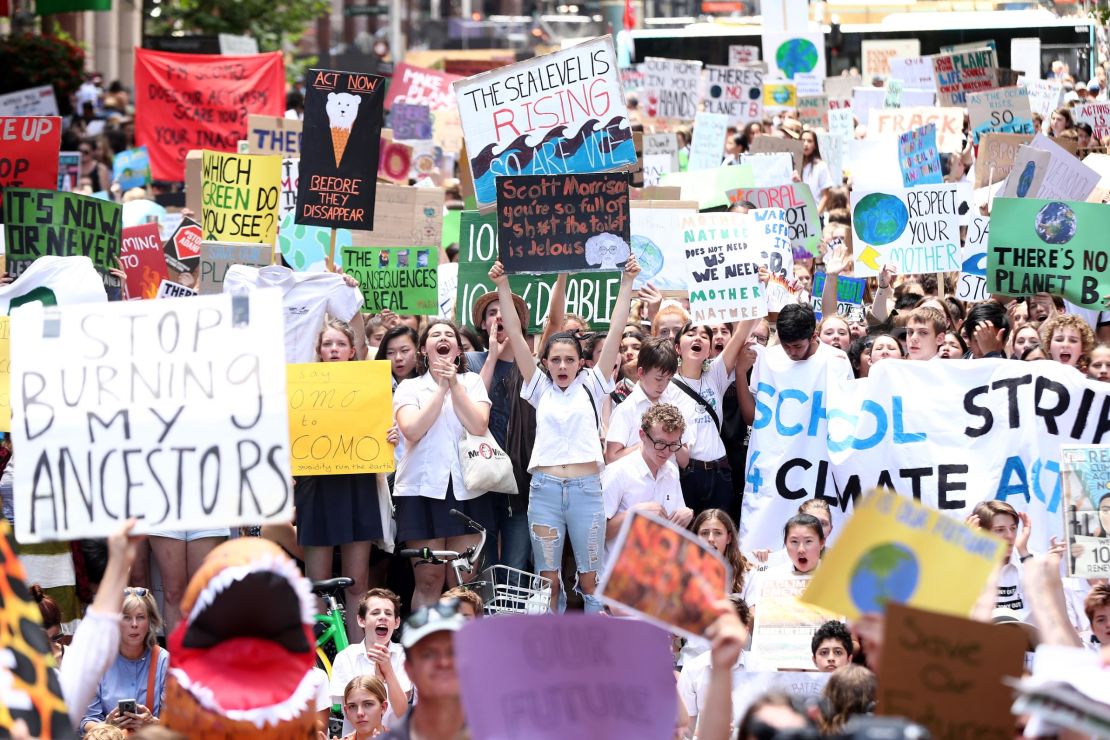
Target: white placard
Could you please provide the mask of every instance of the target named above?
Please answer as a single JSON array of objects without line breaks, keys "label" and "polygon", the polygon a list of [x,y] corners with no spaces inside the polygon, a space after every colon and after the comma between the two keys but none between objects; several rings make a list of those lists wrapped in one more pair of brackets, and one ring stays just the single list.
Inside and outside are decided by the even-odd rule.
[{"label": "white placard", "polygon": [[0,95],[0,115],[9,116],[58,116],[59,112],[53,88],[50,84]]},{"label": "white placard", "polygon": [[920,41],[916,39],[876,39],[861,41],[862,69],[863,78],[869,82],[876,77],[886,78],[891,75],[891,60],[895,58],[917,58],[920,53]]},{"label": "white placard", "polygon": [[725,138],[729,123],[729,115],[722,113],[713,113],[702,111],[696,116],[687,168],[687,171],[693,171],[713,169],[722,164]]}]

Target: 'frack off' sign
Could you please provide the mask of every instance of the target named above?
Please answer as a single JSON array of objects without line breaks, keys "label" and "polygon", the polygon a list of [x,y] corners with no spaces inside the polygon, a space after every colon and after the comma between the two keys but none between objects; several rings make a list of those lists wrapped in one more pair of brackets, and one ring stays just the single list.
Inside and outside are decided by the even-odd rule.
[{"label": "'frack off' sign", "polygon": [[13,437],[25,462],[15,473],[17,535],[21,543],[108,536],[128,517],[138,518],[137,533],[157,529],[202,529],[289,520],[292,514],[281,299],[279,290],[263,290],[240,296],[224,295],[160,301],[138,301],[44,309],[41,303],[26,304],[12,312],[12,379]]}]

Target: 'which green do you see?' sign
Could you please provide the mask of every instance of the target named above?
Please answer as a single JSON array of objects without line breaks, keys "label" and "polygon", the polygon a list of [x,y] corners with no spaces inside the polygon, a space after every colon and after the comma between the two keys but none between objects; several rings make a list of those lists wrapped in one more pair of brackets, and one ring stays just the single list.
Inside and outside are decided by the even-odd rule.
[{"label": "'which green do you see?' sign", "polygon": [[438,309],[438,250],[433,248],[345,247],[342,251],[345,271],[357,280],[364,298],[364,311],[378,313],[387,309],[398,315],[434,315]]}]

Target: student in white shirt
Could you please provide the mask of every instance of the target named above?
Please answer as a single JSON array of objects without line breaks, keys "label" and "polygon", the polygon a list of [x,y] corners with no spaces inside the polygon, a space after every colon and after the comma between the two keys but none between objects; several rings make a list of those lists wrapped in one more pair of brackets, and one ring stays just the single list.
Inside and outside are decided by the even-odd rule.
[{"label": "student in white shirt", "polygon": [[[688,661],[679,675],[677,686],[679,694],[690,716],[691,737],[698,736],[698,717],[703,714],[710,700],[709,683],[713,654],[707,650]],[[729,599],[738,617],[746,629],[749,639],[754,619],[745,601],[737,595],[731,595]],[[739,652],[738,658],[731,668],[732,688],[734,692],[742,686],[745,678],[746,649],[749,645],[745,644]]]},{"label": "student in white shirt", "polygon": [[608,543],[615,539],[630,510],[643,510],[671,521],[680,527],[686,528],[693,518],[693,512],[683,502],[678,468],[673,459],[676,453],[683,448],[682,437],[686,425],[681,411],[673,404],[661,403],[650,407],[643,413],[639,432],[640,444],[637,454],[626,455],[607,467],[601,477],[607,519],[606,538]]},{"label": "student in white shirt", "polygon": [[575,334],[555,333],[545,344],[540,357],[541,367],[537,366],[515,311],[507,278],[500,262],[495,262],[488,275],[498,289],[502,321],[524,382],[520,396],[536,408],[536,438],[528,470],[531,475],[528,517],[535,564],[540,573],[552,580],[551,606],[554,612],[560,604],[560,568],[565,540],[569,535],[577,563],[578,585],[588,613],[599,613],[603,607],[594,595],[604,555],[605,516],[599,472],[604,460],[599,434],[601,403],[613,387],[621,334],[617,328],[625,325],[629,316],[633,281],[640,269],[635,257],[630,256],[625,265],[620,287],[610,320],[613,330],[608,333],[595,367],[586,369],[582,347]]},{"label": "student in white shirt", "polygon": [[[637,356],[636,373],[637,382],[629,396],[614,409],[610,418],[606,438],[606,462],[610,463],[637,450],[640,444],[640,428],[643,414],[651,405],[659,403],[669,403],[677,405],[677,397],[680,391],[670,383],[678,369],[678,357],[672,340],[662,337],[652,337],[641,343]],[[678,462],[680,467],[685,464],[688,453],[683,447],[678,453]]]},{"label": "student in white shirt", "polygon": [[971,526],[976,526],[1003,539],[1008,544],[1002,554],[1002,565],[998,578],[996,608],[1013,610],[1022,621],[1029,621],[1032,614],[1022,589],[1023,564],[1034,557],[1028,547],[1031,531],[1031,521],[1026,513],[1016,511],[1012,505],[1000,500],[987,500],[976,505],[966,522]]}]

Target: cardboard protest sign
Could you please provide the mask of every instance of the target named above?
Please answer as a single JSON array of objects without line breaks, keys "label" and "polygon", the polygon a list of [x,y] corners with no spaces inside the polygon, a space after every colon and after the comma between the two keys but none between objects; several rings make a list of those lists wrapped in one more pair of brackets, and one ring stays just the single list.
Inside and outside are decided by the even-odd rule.
[{"label": "cardboard protest sign", "polygon": [[[823,557],[821,565],[802,598],[806,602],[855,619],[862,614],[883,613],[891,603],[908,605],[947,614],[967,616],[1001,558],[1005,545],[1001,539],[934,509],[888,490],[875,490],[856,502],[854,512],[835,543]],[[961,573],[959,579],[950,578],[953,572]]]},{"label": "cardboard protest sign", "polygon": [[[29,464],[16,472],[17,535],[23,543],[110,535],[129,515],[139,518],[138,534],[157,528],[201,529],[291,520],[292,511],[281,292],[264,290],[236,296],[225,295],[166,301],[134,301],[45,308],[39,302],[21,306],[12,313],[12,387],[26,390],[12,398],[14,417],[25,421],[13,428],[13,437]],[[113,393],[97,392],[93,384],[74,385],[72,374],[113,378]]]},{"label": "cardboard protest sign", "polygon": [[810,583],[812,577],[803,577],[787,574],[777,577],[768,572],[762,572],[755,576],[752,588],[758,589],[755,622],[752,634],[751,654],[753,666],[763,670],[814,670],[811,642],[814,632],[827,621],[838,619],[838,614],[802,602],[800,598]]},{"label": "cardboard protest sign", "polygon": [[281,116],[285,109],[285,79],[282,52],[235,57],[201,54],[181,54],[137,48],[135,52],[135,136],[137,145],[146,145],[150,154],[152,178],[160,180],[185,181],[185,156],[191,150],[205,149],[234,152],[238,141],[246,137],[249,113]]},{"label": "cardboard protest sign", "polygon": [[[864,320],[863,302],[867,281],[863,278],[850,278],[843,276],[839,276],[837,282],[837,314],[852,322],[860,322]],[[823,317],[821,308],[823,292],[826,280],[826,272],[817,272],[813,277],[813,283],[811,293],[811,305],[818,320]]]},{"label": "cardboard protest sign", "polygon": [[792,82],[782,82],[765,80],[763,88],[763,105],[765,110],[772,111],[779,111],[796,107],[798,95],[796,85]]},{"label": "cardboard protest sign", "polygon": [[0,95],[0,116],[60,116],[53,87],[52,85],[43,85]]},{"label": "cardboard protest sign", "polygon": [[438,305],[438,287],[437,278],[438,250],[433,248],[346,247],[343,253],[344,270],[358,281],[365,301],[364,310],[374,314],[388,309],[398,315],[430,315],[436,312]]},{"label": "cardboard protest sign", "polygon": [[792,183],[773,187],[741,188],[727,192],[731,204],[750,202],[758,209],[773,208],[784,208],[789,226],[789,237],[795,258],[817,257],[821,235],[821,228],[815,200],[809,186],[804,183]]},{"label": "cardboard protest sign", "polygon": [[998,86],[997,67],[997,56],[992,48],[979,48],[950,54],[942,54],[931,57],[937,85],[938,102],[940,106],[967,106],[967,93],[988,90]]},{"label": "cardboard protest sign", "polygon": [[692,533],[670,522],[638,510],[631,510],[620,530],[611,555],[610,564],[597,591],[598,598],[607,604],[620,609],[633,612],[652,624],[688,637],[701,637],[715,618],[711,604],[725,597],[732,570],[717,551]]},{"label": "cardboard protest sign", "polygon": [[752,121],[761,121],[763,116],[762,91],[763,79],[763,70],[756,66],[736,67],[732,66],[724,67],[713,65],[706,65],[703,72],[704,90],[702,97],[706,112],[728,114],[729,125],[740,126]]},{"label": "cardboard protest sign", "polygon": [[289,364],[286,368],[286,388],[288,407],[290,463],[293,475],[333,475],[387,472],[394,471],[394,448],[385,439],[393,423],[390,366],[389,361],[365,361]]},{"label": "cardboard protest sign", "polygon": [[126,191],[136,187],[141,188],[145,187],[151,183],[150,160],[149,154],[145,146],[120,151],[114,156],[112,164],[114,182],[118,183],[122,190]]},{"label": "cardboard protest sign", "polygon": [[693,322],[713,324],[763,317],[767,311],[766,296],[758,274],[760,259],[758,252],[748,244],[747,225],[749,217],[734,213],[703,213],[681,219],[680,225],[686,262],[687,281],[690,297],[690,311]]},{"label": "cardboard protest sign", "polygon": [[644,111],[649,118],[668,120],[693,121],[698,109],[699,88],[702,63],[698,61],[680,60],[652,57],[646,57],[641,66],[644,76],[644,99],[642,103]]},{"label": "cardboard protest sign", "polygon": [[44,255],[68,256],[81,255],[89,257],[102,275],[116,268],[116,260],[119,255],[122,226],[122,208],[119,204],[95,198],[50,190],[37,190],[9,187],[4,190],[5,246],[9,275],[18,276],[37,258]]},{"label": "cardboard protest sign", "polygon": [[277,155],[246,155],[204,151],[202,157],[202,228],[205,240],[231,242],[273,244],[277,233],[282,161]]},{"label": "cardboard protest sign", "polygon": [[822,82],[824,94],[828,97],[830,110],[850,108],[854,88],[862,86],[862,78],[857,75],[849,76],[826,77]]},{"label": "cardboard protest sign", "polygon": [[893,110],[873,111],[868,121],[868,138],[904,133],[931,123],[937,126],[937,145],[941,152],[962,152],[963,134],[963,111],[958,108],[902,108]]},{"label": "cardboard protest sign", "polygon": [[800,139],[782,138],[771,136],[758,136],[751,142],[749,150],[752,154],[784,152],[791,154],[794,169],[800,173],[803,168],[804,144]]},{"label": "cardboard protest sign", "polygon": [[127,276],[127,295],[130,300],[151,299],[155,297],[162,281],[168,279],[167,263],[158,224],[150,223],[123,229],[119,259]]},{"label": "cardboard protest sign", "polygon": [[443,224],[442,210],[445,191],[437,188],[401,187],[382,183],[378,185],[376,199],[379,207],[374,230],[352,230],[352,242],[354,246],[378,246],[384,244],[402,244],[410,246],[440,246]]},{"label": "cardboard protest sign", "polygon": [[712,169],[722,164],[724,145],[730,118],[725,113],[711,113],[702,111],[697,114],[695,122],[687,167],[687,172]]},{"label": "cardboard protest sign", "polygon": [[[847,145],[847,138],[835,133],[816,131],[820,153],[829,170],[833,183],[838,185],[844,182],[844,162]],[[832,119],[835,114],[848,113],[849,124],[852,112],[848,111],[829,111],[831,129],[833,125]]]},{"label": "cardboard protest sign", "polygon": [[1034,128],[1029,102],[1028,92],[1025,88],[1016,86],[983,91],[968,94],[967,99],[971,129],[974,144],[978,145],[982,136],[987,133],[1033,134]]},{"label": "cardboard protest sign", "polygon": [[907,188],[917,185],[942,184],[941,164],[936,141],[936,125],[932,123],[899,135],[898,141],[900,166],[903,184]]},{"label": "cardboard protest sign", "polygon": [[1068,542],[1068,571],[1071,575],[1088,579],[1106,578],[1110,573],[1110,446],[1083,445],[1062,447],[1061,472],[1063,483],[1065,520],[1064,529]]},{"label": "cardboard protest sign", "polygon": [[965,301],[980,301],[989,300],[991,296],[986,287],[987,281],[986,260],[990,226],[988,217],[973,215],[969,224],[965,242],[962,252],[962,266],[956,288],[956,298]]},{"label": "cardboard protest sign", "polygon": [[230,266],[238,264],[259,268],[268,266],[273,263],[273,246],[268,244],[236,243],[225,243],[205,241],[201,244],[199,278],[199,295],[209,295],[222,293],[225,276]]},{"label": "cardboard protest sign", "polygon": [[169,272],[170,280],[193,290],[198,287],[201,245],[203,241],[203,233],[200,225],[190,219],[184,219],[164,245],[165,259]]},{"label": "cardboard protest sign", "polygon": [[768,77],[792,80],[799,75],[812,75],[823,79],[826,75],[824,34],[818,31],[812,32],[803,30],[796,32],[777,32],[765,31],[762,35],[762,48],[763,58],[768,66]]},{"label": "cardboard protest sign", "polygon": [[1026,77],[1018,83],[1028,91],[1031,113],[1039,114],[1043,120],[1048,121],[1052,113],[1063,104],[1064,92],[1062,82],[1057,80],[1039,80]]},{"label": "cardboard protest sign", "polygon": [[5,188],[34,188],[48,190],[58,189],[59,173],[59,150],[61,146],[61,119],[53,116],[0,116],[0,198]]},{"label": "cardboard protest sign", "polygon": [[637,161],[618,73],[616,54],[611,36],[606,36],[454,83],[478,206],[483,211],[491,209],[498,197],[494,179],[502,176],[604,172],[618,170]]},{"label": "cardboard protest sign", "polygon": [[426,105],[431,109],[437,111],[455,108],[455,96],[451,85],[462,78],[456,75],[403,63],[395,64],[386,102],[386,108],[391,110],[394,103],[400,102],[418,105]]},{"label": "cardboard protest sign", "polygon": [[[459,265],[457,295],[455,305],[456,319],[461,325],[472,326],[472,308],[476,301],[486,293],[495,291],[495,286],[488,279],[488,271],[499,257],[497,218],[495,214],[482,215],[475,211],[464,211],[461,219],[458,261]],[[611,311],[619,291],[621,272],[573,272],[568,275],[566,294],[566,311],[582,316],[594,329],[603,331],[608,328]],[[556,278],[555,274],[537,275],[509,275],[509,283],[513,292],[524,299],[528,307],[528,334],[540,334],[543,327],[542,323],[549,311],[551,295]]]},{"label": "cardboard protest sign", "polygon": [[[674,734],[675,691],[668,636],[652,625],[591,615],[569,613],[561,615],[512,615],[473,622],[454,636],[462,704],[471,736],[488,740],[560,740],[564,738],[666,738]],[[554,700],[567,709],[547,714],[541,709]],[[589,697],[613,697],[613,703],[600,704]],[[491,660],[505,669],[494,672],[487,670]]]},{"label": "cardboard protest sign", "polygon": [[305,111],[295,223],[329,228],[373,229],[375,224],[375,200],[381,130],[383,123],[384,78],[373,75],[311,68],[306,74]]},{"label": "cardboard protest sign", "polygon": [[0,432],[11,432],[10,371],[10,318],[5,315],[0,317]]},{"label": "cardboard protest sign", "polygon": [[828,100],[827,95],[812,95],[798,96],[798,108],[799,120],[807,129],[827,128]]},{"label": "cardboard protest sign", "polygon": [[1087,102],[1076,105],[1073,110],[1073,115],[1076,123],[1086,123],[1090,125],[1096,138],[1103,139],[1110,135],[1110,102]]},{"label": "cardboard protest sign", "polygon": [[960,211],[962,204],[957,185],[953,184],[923,185],[910,188],[869,191],[852,189],[851,202],[856,276],[875,276],[884,264],[893,263],[901,274],[959,271]]},{"label": "cardboard protest sign", "polygon": [[1031,153],[1020,150],[1004,191],[1004,197],[1027,197],[1081,201],[1086,199],[1102,179],[1099,173],[1076,158],[1075,153],[1056,143],[1067,140],[1050,138],[1041,134],[1036,134],[1029,148],[1049,154],[1047,158],[1033,157],[1034,164],[1031,168],[1026,158]]},{"label": "cardboard protest sign", "polygon": [[728,48],[728,67],[734,67],[759,61],[760,48],[756,46],[746,45],[730,45]]},{"label": "cardboard protest sign", "polygon": [[1020,678],[1023,674],[1026,639],[1024,631],[892,604],[887,613],[877,679],[876,711],[879,715],[904,717],[923,725],[937,738],[980,737],[1012,737],[1015,717],[1010,712],[1014,691],[1003,680]]},{"label": "cardboard protest sign", "polygon": [[1010,134],[988,133],[981,136],[975,168],[975,187],[980,188],[1000,182],[1007,178],[1014,165],[1019,146],[1029,144],[1034,136],[1026,134]]},{"label": "cardboard protest sign", "polygon": [[862,69],[862,75],[864,79],[871,80],[877,77],[885,78],[891,76],[891,60],[897,58],[917,58],[920,54],[920,41],[916,39],[864,39],[861,43]]},{"label": "cardboard protest sign", "polygon": [[627,173],[595,173],[576,175],[505,176],[497,179],[498,238],[502,263],[508,273],[544,273],[622,270],[629,254],[629,179]]},{"label": "cardboard protest sign", "polygon": [[1077,306],[1098,310],[1103,307],[1103,296],[1110,294],[1110,254],[1105,246],[1105,235],[1110,232],[1110,213],[1101,205],[1080,202],[1014,198],[995,198],[992,214],[987,261],[988,287],[992,293],[1018,297],[1041,292],[1062,296]]},{"label": "cardboard protest sign", "polygon": [[412,170],[413,156],[413,147],[407,144],[382,137],[380,143],[379,164],[377,174],[379,179],[401,185],[407,185]]},{"label": "cardboard protest sign", "polygon": [[[1018,146],[1010,172],[998,193],[999,197],[1012,198],[1034,198],[1040,195],[1053,158],[1053,153],[1036,148],[1030,144]],[[1071,155],[1061,150],[1057,166],[1061,170],[1068,166],[1067,158]],[[1065,187],[1072,187],[1069,182]],[[1059,178],[1056,182],[1063,182]]]},{"label": "cardboard protest sign", "polygon": [[747,245],[758,255],[758,264],[768,269],[769,279],[765,287],[767,311],[778,312],[785,304],[797,302],[796,291],[793,287],[793,251],[789,237],[790,231],[784,208],[764,208],[749,211],[745,220],[745,233]]},{"label": "cardboard protest sign", "polygon": [[932,57],[920,57],[915,55],[911,57],[897,57],[888,59],[889,76],[903,81],[905,89],[936,91],[936,80]]},{"label": "cardboard protest sign", "polygon": [[246,138],[248,145],[248,154],[279,154],[286,158],[294,158],[300,156],[303,133],[303,123],[297,119],[289,119],[282,116],[268,116],[249,114]]},{"label": "cardboard protest sign", "polygon": [[630,213],[632,250],[641,268],[633,287],[638,288],[649,282],[659,291],[683,291],[687,289],[685,258],[682,239],[677,225],[684,219],[695,216],[699,205],[691,201],[632,200]]},{"label": "cardboard protest sign", "polygon": [[664,175],[671,172],[677,172],[679,168],[677,140],[676,135],[670,132],[645,134],[643,138],[643,154],[641,158],[643,169],[645,186],[651,187],[658,185]]}]

